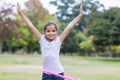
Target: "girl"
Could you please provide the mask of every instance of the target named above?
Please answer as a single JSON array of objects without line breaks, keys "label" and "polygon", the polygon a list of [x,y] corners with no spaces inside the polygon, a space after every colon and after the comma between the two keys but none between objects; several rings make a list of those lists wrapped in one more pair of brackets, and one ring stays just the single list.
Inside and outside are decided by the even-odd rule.
[{"label": "girl", "polygon": [[[78,16],[69,23],[62,33],[58,36],[57,29],[57,27],[55,23],[51,22],[46,23],[44,27],[44,34],[41,34],[35,27],[31,22],[24,14],[21,9],[19,4],[17,2],[17,10],[19,14],[28,27],[31,31],[35,37],[36,37],[40,44],[42,54],[43,64],[43,68],[46,70],[62,75],[64,75],[64,70],[60,62],[59,58],[60,48],[62,43],[67,36],[71,30],[75,25],[81,18],[83,15],[83,10],[81,5],[80,10],[80,12]],[[63,80],[65,79],[61,78],[51,75],[43,73],[42,78],[42,80]]]}]

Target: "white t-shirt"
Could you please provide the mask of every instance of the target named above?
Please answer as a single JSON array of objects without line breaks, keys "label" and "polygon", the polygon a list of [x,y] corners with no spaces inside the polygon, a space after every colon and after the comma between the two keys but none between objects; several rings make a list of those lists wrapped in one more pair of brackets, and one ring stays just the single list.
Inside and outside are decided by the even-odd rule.
[{"label": "white t-shirt", "polygon": [[60,62],[59,56],[60,52],[60,48],[62,43],[59,36],[55,38],[52,42],[48,42],[43,34],[40,41],[39,41],[41,48],[43,63],[43,68],[49,71],[56,73],[60,73],[64,72],[64,70]]}]

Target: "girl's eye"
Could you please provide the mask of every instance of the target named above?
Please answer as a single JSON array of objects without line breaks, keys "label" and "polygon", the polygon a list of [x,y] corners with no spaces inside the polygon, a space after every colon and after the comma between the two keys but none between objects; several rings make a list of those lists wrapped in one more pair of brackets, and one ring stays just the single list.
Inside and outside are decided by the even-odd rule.
[{"label": "girl's eye", "polygon": [[50,30],[47,30],[47,32],[50,32]]},{"label": "girl's eye", "polygon": [[55,30],[52,31],[55,32]]}]

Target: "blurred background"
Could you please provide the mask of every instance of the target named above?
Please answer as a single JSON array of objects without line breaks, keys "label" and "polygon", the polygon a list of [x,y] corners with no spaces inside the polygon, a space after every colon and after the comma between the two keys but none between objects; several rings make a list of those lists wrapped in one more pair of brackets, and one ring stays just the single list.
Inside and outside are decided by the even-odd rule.
[{"label": "blurred background", "polygon": [[60,54],[62,64],[64,65],[65,70],[65,74],[74,77],[78,78],[82,80],[120,80],[120,25],[120,0],[0,0],[0,80],[40,80],[42,75],[42,60],[40,56],[41,54],[39,44],[38,42],[27,27],[18,14],[16,10],[16,5],[18,1],[22,9],[25,14],[32,22],[38,30],[42,33],[43,33],[43,27],[46,22],[50,21],[54,21],[57,25],[59,29],[58,33],[60,34],[71,20],[75,18],[79,13],[79,8],[81,4],[82,4],[84,12],[83,11],[84,14],[81,20],[77,23],[75,27],[68,36],[63,43],[61,49],[61,56]]}]

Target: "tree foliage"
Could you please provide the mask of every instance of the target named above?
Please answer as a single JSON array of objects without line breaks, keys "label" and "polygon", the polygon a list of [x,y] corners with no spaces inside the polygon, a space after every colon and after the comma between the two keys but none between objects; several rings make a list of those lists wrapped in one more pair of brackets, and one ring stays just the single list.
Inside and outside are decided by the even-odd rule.
[{"label": "tree foliage", "polygon": [[120,18],[119,16],[120,12],[119,14],[120,9],[118,8],[112,8],[109,10],[107,10],[103,12],[93,12],[90,18],[89,19],[87,26],[88,24],[88,34],[92,34],[95,35],[94,43],[97,45],[107,46],[110,45],[116,45],[120,44],[120,38],[119,40],[120,30],[120,25],[118,21]]},{"label": "tree foliage", "polygon": [[11,17],[13,17],[13,8],[12,10],[13,5],[12,4],[8,4],[4,2],[6,1],[1,1],[0,14],[0,40],[7,39],[9,39],[13,37],[14,34],[17,38],[18,34],[17,36],[18,33],[14,30],[16,26],[16,24],[17,26],[19,22]]},{"label": "tree foliage", "polygon": [[[116,46],[120,44],[120,36],[119,38],[120,32],[120,24],[118,20],[120,20],[120,15],[119,11],[120,13],[120,8],[110,8],[112,9],[106,10],[103,12],[93,12],[90,18],[89,19],[87,24],[88,28],[87,28],[89,36],[90,35],[94,35],[95,37],[93,41],[94,45],[95,45],[97,50],[99,49],[100,51],[100,49],[104,50],[107,48],[105,48],[106,46],[109,47],[110,55],[113,53],[113,47],[111,46],[115,45],[113,46],[117,45]],[[115,48],[114,49],[115,51]]]},{"label": "tree foliage", "polygon": [[[0,51],[1,53],[2,49],[6,49],[4,50],[12,48],[11,47],[10,43],[12,42],[9,40],[12,40],[14,36],[15,39],[18,39],[19,37],[19,33],[14,29],[16,29],[16,25],[18,25],[19,21],[14,19],[13,6],[13,5],[6,2],[2,0],[0,2],[1,6],[0,4]],[[7,48],[4,46],[7,45]],[[9,44],[6,44],[7,43]]]}]

